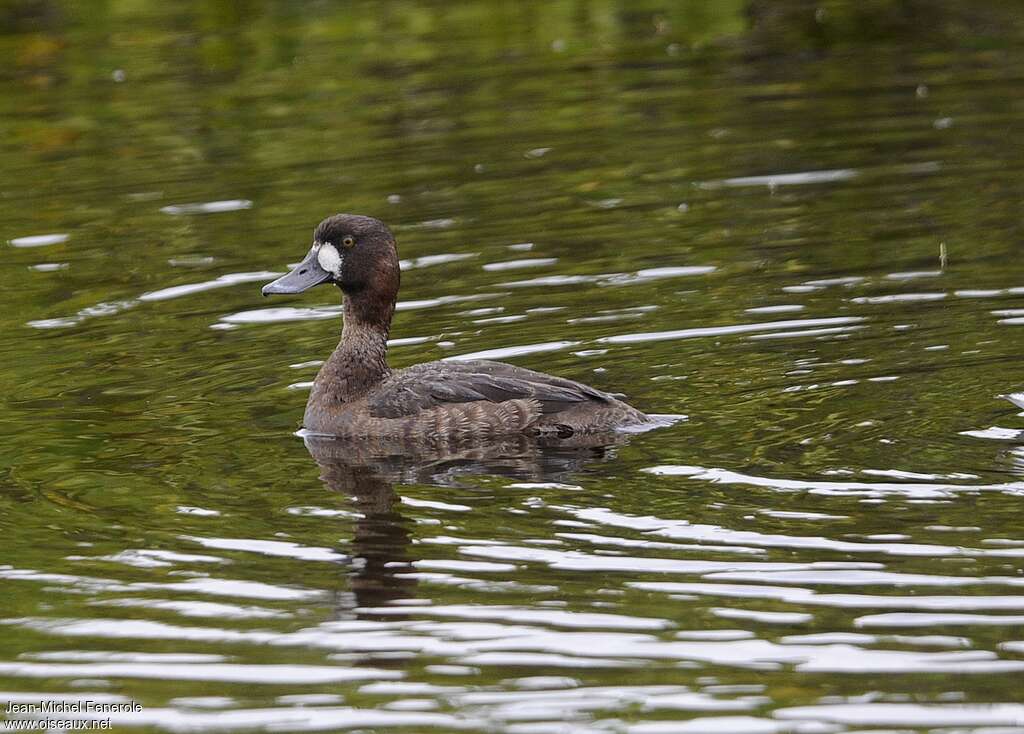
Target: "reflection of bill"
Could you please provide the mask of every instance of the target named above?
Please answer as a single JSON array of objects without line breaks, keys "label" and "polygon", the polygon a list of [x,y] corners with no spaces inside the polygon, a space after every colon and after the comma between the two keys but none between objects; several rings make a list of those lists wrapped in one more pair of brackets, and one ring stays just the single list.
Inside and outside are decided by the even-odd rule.
[{"label": "reflection of bill", "polygon": [[487,474],[534,480],[560,480],[588,463],[613,457],[616,446],[625,443],[628,436],[618,433],[585,435],[549,441],[527,436],[516,436],[488,442],[454,441],[413,445],[373,438],[358,440],[305,435],[303,441],[320,470],[320,478],[328,487],[351,497],[359,513],[352,545],[351,600],[339,600],[339,614],[374,619],[378,617],[357,610],[379,607],[395,600],[413,597],[416,584],[411,550],[410,523],[399,511],[400,499],[394,488],[395,483],[418,483],[448,486],[456,485],[460,477]]}]

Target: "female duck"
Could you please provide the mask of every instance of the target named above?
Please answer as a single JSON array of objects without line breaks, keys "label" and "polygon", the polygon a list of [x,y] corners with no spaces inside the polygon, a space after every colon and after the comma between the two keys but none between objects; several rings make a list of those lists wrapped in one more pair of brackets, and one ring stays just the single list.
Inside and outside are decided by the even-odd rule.
[{"label": "female duck", "polygon": [[338,214],[322,221],[315,229],[312,248],[300,264],[289,273],[263,287],[262,294],[296,294],[322,283],[334,283],[343,291],[343,329],[340,343],[316,375],[305,411],[304,427],[311,432],[339,436],[418,440],[478,439],[519,434],[565,437],[580,433],[596,433],[649,422],[646,415],[608,394],[583,384],[491,360],[428,362],[394,372],[386,363],[387,341],[400,283],[399,261],[394,236],[381,221],[365,216]]}]

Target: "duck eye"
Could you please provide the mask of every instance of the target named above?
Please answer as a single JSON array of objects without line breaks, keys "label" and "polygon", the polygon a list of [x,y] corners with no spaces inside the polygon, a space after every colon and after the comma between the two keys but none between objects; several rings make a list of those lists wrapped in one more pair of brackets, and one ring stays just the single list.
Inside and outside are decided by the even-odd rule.
[{"label": "duck eye", "polygon": [[354,238],[350,234],[342,239],[342,245],[347,248],[350,248],[354,246],[355,242]]}]

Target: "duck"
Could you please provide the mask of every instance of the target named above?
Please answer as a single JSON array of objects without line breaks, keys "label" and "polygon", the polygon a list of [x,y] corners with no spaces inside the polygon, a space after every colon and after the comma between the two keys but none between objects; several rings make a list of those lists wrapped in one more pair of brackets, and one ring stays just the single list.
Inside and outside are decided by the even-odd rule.
[{"label": "duck", "polygon": [[388,340],[400,285],[400,267],[396,239],[384,222],[369,216],[340,213],[326,218],[316,226],[311,247],[300,263],[289,272],[262,287],[263,296],[299,294],[316,286],[332,284],[341,290],[343,327],[339,344],[322,365],[312,384],[303,419],[303,430],[316,435],[407,442],[482,440],[519,435],[559,439],[609,432],[650,423],[652,418],[615,396],[582,383],[517,366],[491,360],[435,361],[392,370],[387,363]]}]

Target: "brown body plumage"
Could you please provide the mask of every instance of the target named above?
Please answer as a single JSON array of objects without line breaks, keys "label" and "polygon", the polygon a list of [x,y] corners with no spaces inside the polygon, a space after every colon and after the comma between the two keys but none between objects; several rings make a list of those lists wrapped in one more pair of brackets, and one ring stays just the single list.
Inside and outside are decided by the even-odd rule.
[{"label": "brown body plumage", "polygon": [[482,440],[518,434],[563,437],[584,433],[597,433],[649,422],[648,416],[606,393],[577,382],[502,363],[481,360],[430,362],[391,372],[386,361],[387,341],[400,281],[397,251],[391,232],[377,219],[352,215],[334,215],[317,226],[311,252],[293,272],[264,287],[264,293],[296,293],[323,282],[335,282],[344,293],[344,325],[340,344],[316,375],[305,412],[304,428],[317,433],[348,437],[369,436],[416,443],[444,441]]}]

